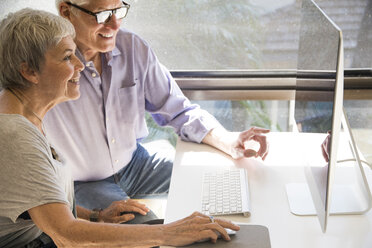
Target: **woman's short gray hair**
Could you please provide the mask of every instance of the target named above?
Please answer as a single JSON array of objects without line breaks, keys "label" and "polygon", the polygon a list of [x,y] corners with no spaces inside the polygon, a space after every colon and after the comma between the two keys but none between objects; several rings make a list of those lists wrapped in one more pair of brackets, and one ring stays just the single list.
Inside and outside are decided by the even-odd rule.
[{"label": "woman's short gray hair", "polygon": [[20,67],[22,63],[25,63],[32,69],[39,72],[44,63],[46,50],[56,46],[63,38],[68,36],[75,37],[75,31],[73,26],[68,20],[45,11],[37,10],[27,8],[16,12],[8,14],[0,23],[0,89],[12,87],[17,88],[24,88],[31,85],[20,73]]}]

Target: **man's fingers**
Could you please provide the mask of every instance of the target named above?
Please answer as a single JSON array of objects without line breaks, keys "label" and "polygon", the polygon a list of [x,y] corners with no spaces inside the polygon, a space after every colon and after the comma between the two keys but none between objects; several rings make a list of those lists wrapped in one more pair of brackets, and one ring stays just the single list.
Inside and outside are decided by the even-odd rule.
[{"label": "man's fingers", "polygon": [[145,215],[149,212],[135,206],[132,206],[128,205],[124,207],[124,211],[122,212],[134,212],[139,213],[143,215]]},{"label": "man's fingers", "polygon": [[247,157],[255,157],[257,153],[255,150],[251,149],[248,149],[244,151],[244,156]]},{"label": "man's fingers", "polygon": [[147,212],[151,210],[144,204],[138,201],[134,200],[129,200],[127,203],[133,206],[135,206],[144,210],[144,211],[148,211]]},{"label": "man's fingers", "polygon": [[267,145],[267,149],[265,153],[262,157],[262,160],[265,160],[268,154],[269,148],[268,150],[268,146]]},{"label": "man's fingers", "polygon": [[327,163],[328,161],[329,163],[329,154],[327,152],[325,146],[324,148],[324,144],[322,144],[321,148],[323,157]]},{"label": "man's fingers", "polygon": [[241,133],[239,137],[239,143],[244,144],[244,142],[246,142],[250,140],[253,140],[259,143],[260,147],[258,151],[256,152],[255,153],[253,149],[246,149],[244,152],[244,156],[247,157],[251,157],[255,156],[255,157],[259,156],[263,159],[267,156],[268,150],[268,145],[266,137],[264,134],[270,132],[270,130],[268,129],[256,127],[252,127],[252,128],[248,130]]},{"label": "man's fingers", "polygon": [[204,240],[202,241],[206,240],[211,239],[209,240],[213,243],[216,243],[218,236],[213,230],[209,229],[206,229],[199,232],[199,240]]},{"label": "man's fingers", "polygon": [[147,212],[151,211],[150,210],[146,205],[139,202],[135,200],[130,199],[128,200],[123,200],[118,202],[119,205],[120,203],[120,208],[122,212],[125,211],[137,212],[143,214],[144,216]]},{"label": "man's fingers", "polygon": [[260,144],[260,147],[258,151],[257,152],[258,156],[261,156],[262,158],[266,157],[268,150],[268,145],[267,141],[266,136],[262,135],[254,135],[252,139],[256,141]]},{"label": "man's fingers", "polygon": [[215,218],[215,222],[216,222],[220,225],[225,228],[228,228],[232,230],[239,231],[240,229],[241,228],[237,225],[228,220],[219,218]]},{"label": "man's fingers", "polygon": [[118,216],[114,218],[114,223],[124,223],[129,221],[135,218],[135,215],[133,214],[123,214],[125,215]]},{"label": "man's fingers", "polygon": [[255,127],[251,128],[255,131],[253,132],[260,133],[268,133],[271,131],[269,129],[257,127]]},{"label": "man's fingers", "polygon": [[241,132],[240,137],[244,142],[244,140],[248,140],[250,139],[255,135],[263,134],[268,133],[271,131],[268,129],[257,127],[253,127],[245,131]]},{"label": "man's fingers", "polygon": [[226,240],[230,240],[230,238],[226,231],[222,226],[217,223],[208,223],[210,224],[206,224],[206,228],[207,226],[209,230],[210,229],[214,231],[217,235],[220,234],[221,234],[221,237]]}]

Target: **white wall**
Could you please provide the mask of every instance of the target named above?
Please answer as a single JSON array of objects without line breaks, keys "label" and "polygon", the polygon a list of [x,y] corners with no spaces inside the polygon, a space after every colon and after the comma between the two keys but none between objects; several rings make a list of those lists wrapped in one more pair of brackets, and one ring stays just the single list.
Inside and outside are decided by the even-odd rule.
[{"label": "white wall", "polygon": [[45,10],[53,13],[57,14],[57,11],[55,7],[55,1],[53,0],[0,0],[0,19],[4,18],[9,12],[14,12],[23,8],[29,7],[30,8]]}]

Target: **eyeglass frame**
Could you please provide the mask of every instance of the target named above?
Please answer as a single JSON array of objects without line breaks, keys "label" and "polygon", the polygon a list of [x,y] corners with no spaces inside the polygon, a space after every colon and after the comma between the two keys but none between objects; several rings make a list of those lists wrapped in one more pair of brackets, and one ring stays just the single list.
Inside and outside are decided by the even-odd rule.
[{"label": "eyeglass frame", "polygon": [[[64,2],[70,6],[72,6],[90,15],[95,17],[96,18],[96,22],[99,24],[107,23],[111,18],[114,13],[115,15],[114,10],[116,13],[116,10],[123,8],[127,8],[127,11],[124,17],[122,18],[125,18],[129,10],[130,6],[129,4],[123,1],[122,2],[123,6],[113,9],[105,10],[97,12],[93,12],[77,5],[70,2]],[[106,11],[111,11],[111,15],[108,18],[108,19],[101,23],[98,22],[98,18],[97,16],[98,14],[104,12],[108,12]]]}]

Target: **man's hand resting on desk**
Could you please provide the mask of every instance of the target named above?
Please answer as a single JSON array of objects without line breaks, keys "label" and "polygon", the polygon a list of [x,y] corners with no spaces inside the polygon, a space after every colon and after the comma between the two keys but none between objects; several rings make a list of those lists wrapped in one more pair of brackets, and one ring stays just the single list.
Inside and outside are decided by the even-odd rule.
[{"label": "man's hand resting on desk", "polygon": [[[263,128],[253,127],[248,130],[238,133],[230,132],[221,127],[211,130],[205,137],[202,142],[206,144],[210,145],[228,154],[235,159],[239,159],[245,157],[260,157],[264,160],[268,153],[268,144],[265,134],[271,131]],[[258,143],[259,147],[258,151],[250,148],[245,144],[250,141],[254,141]]]}]

